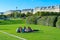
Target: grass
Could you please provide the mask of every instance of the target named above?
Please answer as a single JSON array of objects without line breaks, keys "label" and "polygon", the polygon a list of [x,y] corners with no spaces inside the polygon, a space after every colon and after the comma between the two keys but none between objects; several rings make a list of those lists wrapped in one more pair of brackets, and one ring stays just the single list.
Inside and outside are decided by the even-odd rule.
[{"label": "grass", "polygon": [[0,40],[20,40],[18,39],[5,34],[1,33],[0,34]]},{"label": "grass", "polygon": [[[26,39],[29,40],[60,40],[60,29],[52,27],[45,26],[39,25],[35,25],[23,24],[12,24],[10,25],[0,25],[0,30],[7,32],[11,34],[13,34]],[[16,33],[16,28],[20,27],[18,26],[23,26],[21,27],[25,26],[28,27],[29,26],[33,29],[37,29],[41,31],[37,32],[27,33]],[[0,33],[0,40],[19,40],[15,38],[14,38],[2,33]]]}]

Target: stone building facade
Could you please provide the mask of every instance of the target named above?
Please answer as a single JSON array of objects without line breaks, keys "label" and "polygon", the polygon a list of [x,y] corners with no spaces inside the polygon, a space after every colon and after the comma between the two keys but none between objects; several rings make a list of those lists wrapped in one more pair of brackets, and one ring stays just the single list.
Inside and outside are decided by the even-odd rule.
[{"label": "stone building facade", "polygon": [[33,9],[25,9],[21,10],[21,13],[23,13],[27,14],[27,12],[33,13]]},{"label": "stone building facade", "polygon": [[39,11],[40,12],[60,12],[60,5],[55,5],[57,6],[53,6],[43,7],[38,7],[34,8],[33,14],[34,12],[34,14]]}]

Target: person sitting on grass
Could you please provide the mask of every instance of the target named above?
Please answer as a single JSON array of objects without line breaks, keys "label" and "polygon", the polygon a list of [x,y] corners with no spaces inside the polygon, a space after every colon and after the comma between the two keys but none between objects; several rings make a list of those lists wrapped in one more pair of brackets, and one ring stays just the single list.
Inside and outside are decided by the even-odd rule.
[{"label": "person sitting on grass", "polygon": [[16,32],[19,33],[22,31],[22,27],[20,27],[16,29]]},{"label": "person sitting on grass", "polygon": [[27,28],[24,26],[24,28],[22,30],[23,34],[25,32],[28,32]]},{"label": "person sitting on grass", "polygon": [[33,32],[33,29],[32,31],[31,27],[28,26],[28,32]]}]

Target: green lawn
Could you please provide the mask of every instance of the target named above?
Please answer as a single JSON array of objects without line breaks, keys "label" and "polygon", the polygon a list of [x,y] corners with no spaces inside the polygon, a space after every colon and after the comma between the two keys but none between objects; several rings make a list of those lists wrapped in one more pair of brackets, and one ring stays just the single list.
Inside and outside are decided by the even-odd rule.
[{"label": "green lawn", "polygon": [[[9,32],[7,33],[13,34],[26,39],[29,40],[60,40],[60,29],[52,27],[45,26],[39,25],[35,25],[23,24],[12,24],[10,25],[0,25],[0,31]],[[41,30],[39,32],[27,33],[16,33],[16,28],[20,27],[18,26],[23,26],[21,27],[26,26],[31,26],[32,29],[36,29]],[[0,40],[20,40],[18,39],[5,34],[0,32]]]},{"label": "green lawn", "polygon": [[4,34],[0,32],[0,40],[19,40],[19,39],[12,37],[8,35]]}]

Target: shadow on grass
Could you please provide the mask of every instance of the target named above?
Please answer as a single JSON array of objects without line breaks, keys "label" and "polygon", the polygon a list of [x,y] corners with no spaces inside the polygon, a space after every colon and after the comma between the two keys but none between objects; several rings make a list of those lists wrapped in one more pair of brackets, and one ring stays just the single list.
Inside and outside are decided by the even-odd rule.
[{"label": "shadow on grass", "polygon": [[43,30],[38,30],[36,31],[30,33],[43,33]]}]

